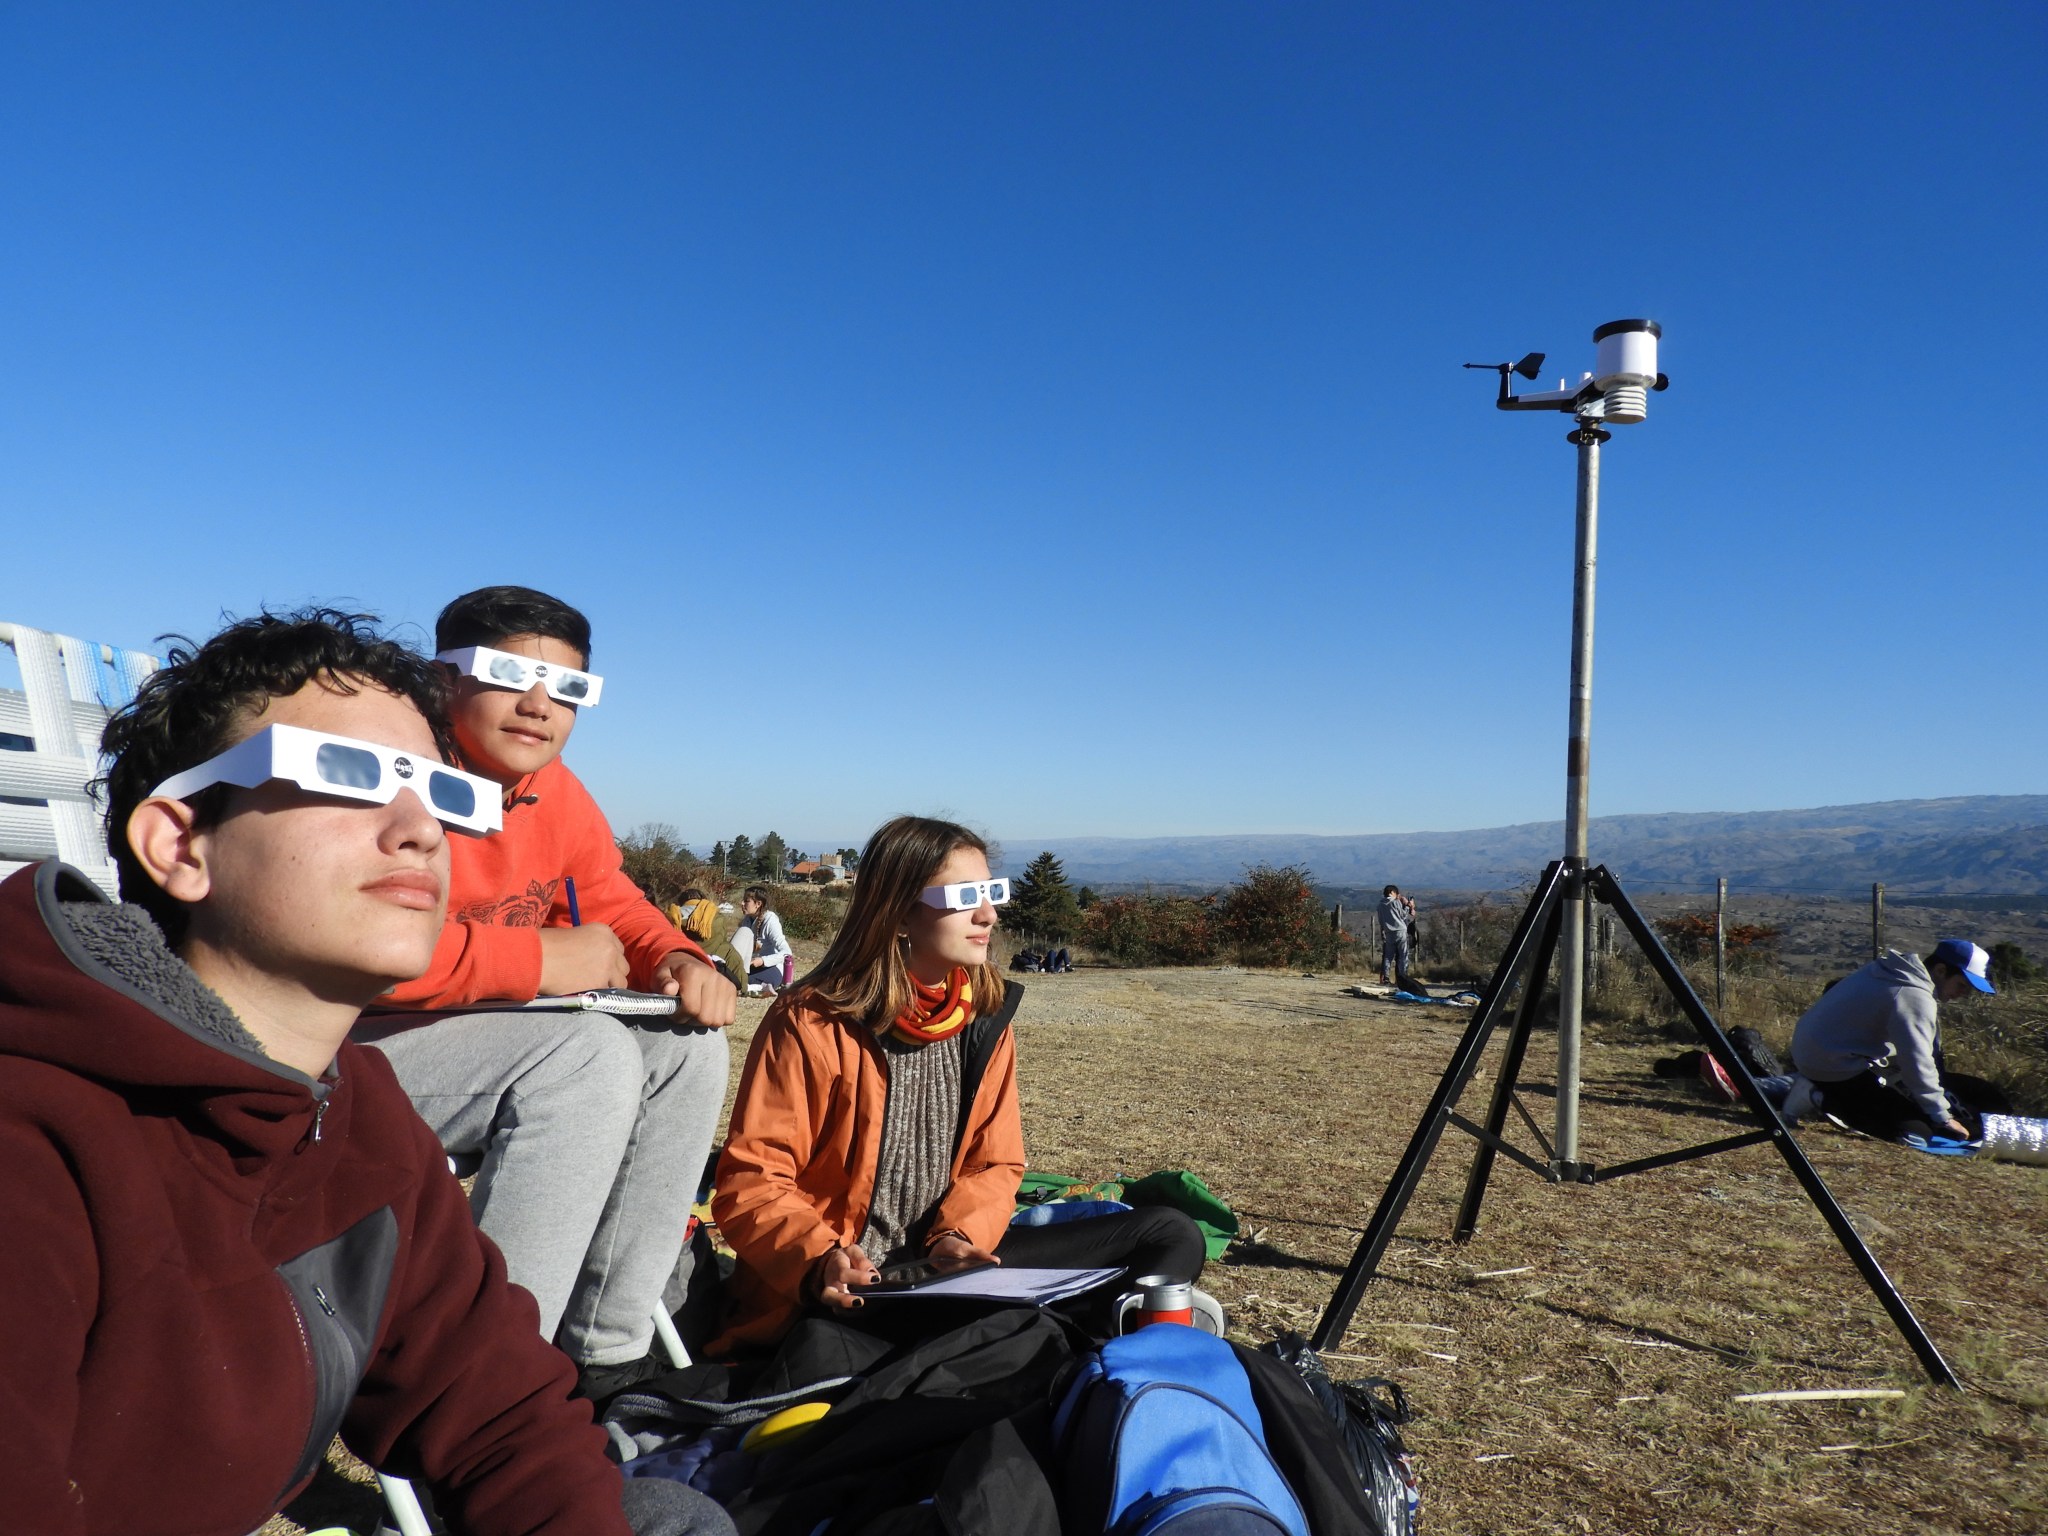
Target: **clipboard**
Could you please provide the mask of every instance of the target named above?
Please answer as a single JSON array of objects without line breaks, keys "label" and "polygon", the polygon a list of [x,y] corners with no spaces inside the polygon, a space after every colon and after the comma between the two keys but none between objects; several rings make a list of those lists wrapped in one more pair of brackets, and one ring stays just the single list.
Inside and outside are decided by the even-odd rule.
[{"label": "clipboard", "polygon": [[869,1286],[852,1288],[854,1294],[877,1300],[956,1300],[1018,1306],[1044,1306],[1120,1280],[1126,1271],[1116,1266],[1090,1269],[1017,1267],[986,1264],[911,1280],[883,1281]]},{"label": "clipboard", "polygon": [[883,1279],[866,1285],[849,1287],[853,1293],[863,1297],[889,1297],[913,1294],[940,1281],[955,1279],[998,1267],[994,1261],[985,1261],[946,1271],[937,1270],[927,1259],[889,1266],[881,1271]]}]

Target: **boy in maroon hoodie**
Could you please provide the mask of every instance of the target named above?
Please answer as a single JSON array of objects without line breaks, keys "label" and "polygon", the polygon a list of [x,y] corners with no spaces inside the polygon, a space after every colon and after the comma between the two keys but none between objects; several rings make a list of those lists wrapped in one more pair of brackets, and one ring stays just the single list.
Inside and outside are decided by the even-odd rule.
[{"label": "boy in maroon hoodie", "polygon": [[633,1483],[631,1515],[567,1360],[537,1337],[535,1302],[506,1281],[501,1256],[476,1230],[440,1149],[377,1053],[344,1040],[362,1005],[429,964],[446,905],[450,835],[486,835],[497,818],[493,788],[450,769],[436,672],[355,617],[324,612],[242,621],[155,674],[106,731],[108,830],[128,906],[109,906],[84,878],[52,860],[0,882],[0,1427],[0,1530],[54,1536],[250,1532],[307,1485],[336,1432],[370,1464],[428,1482],[453,1526],[470,1533],[618,1535],[731,1528],[680,1486]]}]

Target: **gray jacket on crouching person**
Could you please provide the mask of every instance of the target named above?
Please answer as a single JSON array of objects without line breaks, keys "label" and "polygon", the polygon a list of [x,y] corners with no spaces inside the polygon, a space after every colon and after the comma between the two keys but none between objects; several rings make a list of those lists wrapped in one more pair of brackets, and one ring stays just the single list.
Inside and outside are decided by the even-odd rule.
[{"label": "gray jacket on crouching person", "polygon": [[1895,1089],[1934,1121],[1946,1120],[1950,1113],[1949,1099],[1941,1084],[1937,1007],[1932,980],[1920,957],[1892,950],[1831,986],[1796,1022],[1791,1049],[1796,1070],[1818,1084],[1846,1082],[1892,1057],[1896,1059],[1888,1074]]}]

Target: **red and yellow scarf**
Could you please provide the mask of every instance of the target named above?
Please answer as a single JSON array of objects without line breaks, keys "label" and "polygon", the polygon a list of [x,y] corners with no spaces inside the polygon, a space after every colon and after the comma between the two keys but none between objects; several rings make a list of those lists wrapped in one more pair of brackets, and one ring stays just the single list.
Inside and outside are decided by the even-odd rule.
[{"label": "red and yellow scarf", "polygon": [[942,986],[927,986],[913,977],[909,978],[912,990],[909,1002],[890,1027],[900,1039],[913,1044],[925,1044],[944,1040],[964,1029],[974,1016],[973,995],[967,970],[956,967]]}]

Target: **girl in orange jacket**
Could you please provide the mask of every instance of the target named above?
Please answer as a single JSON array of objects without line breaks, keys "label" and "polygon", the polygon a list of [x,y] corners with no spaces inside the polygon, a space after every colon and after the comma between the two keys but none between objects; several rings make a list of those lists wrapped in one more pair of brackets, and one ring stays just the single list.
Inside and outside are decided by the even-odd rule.
[{"label": "girl in orange jacket", "polygon": [[807,1304],[853,1310],[881,1265],[922,1257],[941,1271],[1006,1260],[1027,1265],[1119,1266],[1193,1280],[1205,1255],[1199,1229],[1181,1212],[1158,1207],[1045,1227],[1009,1227],[1025,1164],[1010,1022],[1022,993],[991,960],[990,945],[1009,883],[990,876],[985,842],[963,826],[929,818],[897,817],[867,843],[846,920],[819,967],[777,999],[751,1044],[717,1174],[713,1216],[738,1258],[726,1331],[710,1348],[715,1355],[774,1342]]}]

